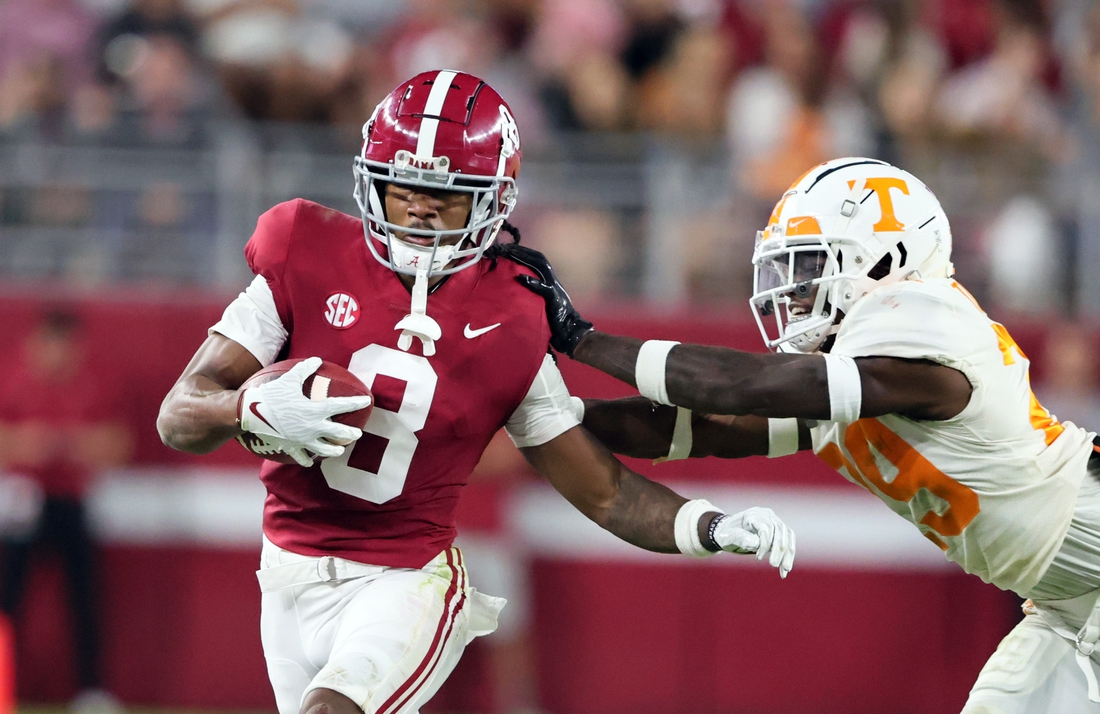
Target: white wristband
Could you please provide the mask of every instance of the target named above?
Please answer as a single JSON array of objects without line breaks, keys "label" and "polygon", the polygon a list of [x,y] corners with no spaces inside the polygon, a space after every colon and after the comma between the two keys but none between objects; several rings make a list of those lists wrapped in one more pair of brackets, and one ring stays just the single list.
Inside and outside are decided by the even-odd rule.
[{"label": "white wristband", "polygon": [[699,522],[702,516],[709,512],[724,513],[705,499],[688,500],[678,511],[675,520],[674,530],[677,547],[683,554],[695,557],[704,557],[715,554],[703,547],[698,532]]},{"label": "white wristband", "polygon": [[861,380],[857,365],[852,357],[838,355],[826,354],[825,358],[830,401],[830,422],[851,423],[857,421],[860,417],[862,397]]},{"label": "white wristband", "polygon": [[652,401],[666,405],[673,405],[667,395],[665,372],[667,358],[669,353],[680,342],[660,340],[649,340],[642,345],[639,351],[635,368],[635,379],[639,393]]},{"label": "white wristband", "polygon": [[794,418],[768,418],[769,441],[768,458],[775,458],[793,454],[798,451],[799,444],[798,419]]}]

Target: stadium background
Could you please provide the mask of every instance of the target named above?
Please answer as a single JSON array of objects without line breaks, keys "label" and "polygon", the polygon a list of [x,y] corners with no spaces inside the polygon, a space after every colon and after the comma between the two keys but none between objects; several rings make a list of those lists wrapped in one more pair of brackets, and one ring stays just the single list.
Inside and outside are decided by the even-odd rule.
[{"label": "stadium background", "polygon": [[[807,167],[836,155],[873,155],[912,170],[936,192],[952,221],[958,277],[1032,357],[1034,390],[1055,415],[1094,428],[1100,424],[1095,325],[1100,306],[1100,12],[1090,0],[162,0],[0,0],[0,364],[10,364],[42,308],[66,306],[87,318],[91,359],[103,379],[118,386],[137,448],[131,465],[102,475],[90,500],[104,551],[102,596],[106,685],[130,708],[274,711],[257,636],[259,597],[254,578],[262,497],[254,459],[232,444],[203,459],[168,451],[157,439],[153,422],[160,400],[223,307],[250,278],[240,252],[258,215],[275,202],[301,195],[353,213],[351,159],[369,111],[397,82],[424,69],[449,66],[483,76],[511,102],[525,149],[516,215],[525,242],[548,253],[585,314],[609,331],[760,349],[748,307],[752,238],[778,196]],[[475,586],[512,599],[500,633],[476,643],[430,709],[439,712],[661,713],[956,712],[981,664],[1018,616],[1019,600],[963,575],[903,521],[811,458],[631,466],[729,508],[769,504],[799,532],[799,563],[788,581],[748,558],[698,564],[632,552],[578,517],[528,471],[505,439],[497,439],[467,489],[459,520]],[[74,693],[62,585],[57,567],[37,570],[17,635],[19,700],[23,706],[62,707]],[[565,361],[566,380],[582,396],[627,394],[615,381]]]}]

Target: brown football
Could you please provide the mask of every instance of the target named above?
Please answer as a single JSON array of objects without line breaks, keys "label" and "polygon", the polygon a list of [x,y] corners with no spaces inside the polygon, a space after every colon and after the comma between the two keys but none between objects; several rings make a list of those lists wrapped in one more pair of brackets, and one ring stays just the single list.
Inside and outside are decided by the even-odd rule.
[{"label": "brown football", "polygon": [[[329,397],[371,396],[370,390],[361,380],[345,368],[325,360],[315,373],[309,376],[303,384],[303,393],[312,400],[322,400]],[[246,432],[236,437],[238,442],[252,453],[263,458],[285,464],[296,463],[292,457],[267,446],[262,437]],[[303,359],[292,359],[274,363],[256,372],[241,385],[241,389],[258,386],[282,376]],[[368,420],[373,407],[373,402],[369,407],[332,416],[332,420],[362,429]]]}]

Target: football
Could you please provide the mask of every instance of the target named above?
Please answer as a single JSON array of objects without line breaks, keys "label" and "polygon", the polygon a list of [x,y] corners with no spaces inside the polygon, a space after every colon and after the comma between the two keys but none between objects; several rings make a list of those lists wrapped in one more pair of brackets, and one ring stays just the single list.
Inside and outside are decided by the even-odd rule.
[{"label": "football", "polygon": [[[325,360],[314,374],[308,376],[303,385],[303,393],[312,400],[319,401],[330,397],[371,396],[370,390],[360,379],[343,367]],[[293,458],[270,445],[260,436],[246,432],[236,437],[237,441],[250,452],[263,458],[285,464],[296,464]],[[241,385],[240,389],[258,386],[282,376],[303,359],[292,359],[274,363],[256,372]],[[373,407],[373,402],[369,407],[332,416],[332,420],[362,429],[368,420]]]}]

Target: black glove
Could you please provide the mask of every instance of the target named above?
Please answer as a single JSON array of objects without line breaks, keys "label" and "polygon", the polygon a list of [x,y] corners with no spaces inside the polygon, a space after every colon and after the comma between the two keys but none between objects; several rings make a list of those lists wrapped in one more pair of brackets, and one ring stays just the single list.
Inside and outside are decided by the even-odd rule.
[{"label": "black glove", "polygon": [[538,277],[523,275],[516,276],[516,280],[545,300],[547,317],[551,332],[551,346],[556,350],[571,356],[582,337],[594,328],[592,323],[584,319],[574,307],[567,292],[557,279],[551,266],[545,256],[536,250],[514,243],[500,246],[500,255],[531,269]]}]

